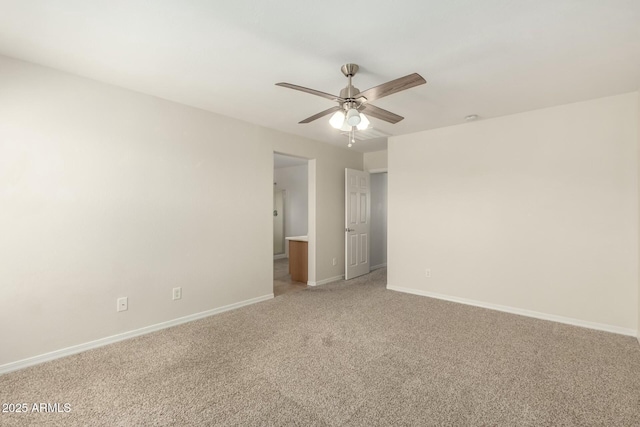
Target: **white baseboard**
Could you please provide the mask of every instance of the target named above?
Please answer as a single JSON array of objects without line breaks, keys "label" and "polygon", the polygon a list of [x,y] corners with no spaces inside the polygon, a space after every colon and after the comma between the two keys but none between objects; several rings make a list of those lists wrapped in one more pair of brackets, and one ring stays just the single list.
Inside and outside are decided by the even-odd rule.
[{"label": "white baseboard", "polygon": [[637,336],[638,331],[631,329],[610,325],[587,321],[544,313],[523,309],[489,303],[430,292],[408,288],[387,285],[387,289],[390,290],[438,299],[453,302],[474,306],[505,312],[513,314],[566,324],[624,335],[633,336]]},{"label": "white baseboard", "polygon": [[307,284],[309,286],[318,286],[338,281],[344,279],[344,275],[339,275],[341,276],[336,276],[331,278],[325,279],[315,282],[308,281]]},{"label": "white baseboard", "polygon": [[370,267],[370,270],[373,271],[378,269],[387,267],[387,263],[384,263],[380,264]]},{"label": "white baseboard", "polygon": [[287,257],[286,253],[282,253],[284,254],[278,254],[273,256],[274,261],[275,260],[287,258]]},{"label": "white baseboard", "polygon": [[0,375],[38,364],[50,361],[107,345],[142,335],[168,328],[228,311],[274,298],[274,293],[266,295],[198,313],[163,322],[138,329],[107,337],[32,357],[14,362],[11,362],[0,366]]}]

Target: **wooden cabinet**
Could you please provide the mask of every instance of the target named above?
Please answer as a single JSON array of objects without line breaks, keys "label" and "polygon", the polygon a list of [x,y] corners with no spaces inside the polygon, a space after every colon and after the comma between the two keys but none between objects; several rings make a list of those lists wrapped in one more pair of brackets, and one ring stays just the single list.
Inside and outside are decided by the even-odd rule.
[{"label": "wooden cabinet", "polygon": [[289,270],[292,280],[305,283],[306,284],[308,280],[308,241],[289,240]]}]

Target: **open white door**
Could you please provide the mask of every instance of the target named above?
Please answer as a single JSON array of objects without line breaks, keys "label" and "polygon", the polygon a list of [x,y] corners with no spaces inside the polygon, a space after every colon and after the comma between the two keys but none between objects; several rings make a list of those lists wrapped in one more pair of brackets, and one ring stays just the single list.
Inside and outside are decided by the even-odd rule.
[{"label": "open white door", "polygon": [[345,173],[345,279],[348,280],[369,273],[370,267],[369,247],[370,243],[369,235],[370,231],[370,178],[369,173],[346,168]]}]

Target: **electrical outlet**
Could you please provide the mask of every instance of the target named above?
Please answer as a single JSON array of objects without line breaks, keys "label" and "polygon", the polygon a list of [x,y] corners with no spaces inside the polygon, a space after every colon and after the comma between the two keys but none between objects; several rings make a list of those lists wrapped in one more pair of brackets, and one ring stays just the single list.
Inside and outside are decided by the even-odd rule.
[{"label": "electrical outlet", "polygon": [[182,295],[181,287],[175,287],[177,288],[173,288],[173,300],[177,300],[181,299]]},{"label": "electrical outlet", "polygon": [[128,298],[126,297],[122,297],[117,299],[117,311],[119,312],[128,310]]},{"label": "electrical outlet", "polygon": [[332,261],[332,265],[335,266],[337,265],[337,259],[334,257]]},{"label": "electrical outlet", "polygon": [[425,276],[428,278],[432,277],[431,276],[431,269],[426,269],[425,272]]}]

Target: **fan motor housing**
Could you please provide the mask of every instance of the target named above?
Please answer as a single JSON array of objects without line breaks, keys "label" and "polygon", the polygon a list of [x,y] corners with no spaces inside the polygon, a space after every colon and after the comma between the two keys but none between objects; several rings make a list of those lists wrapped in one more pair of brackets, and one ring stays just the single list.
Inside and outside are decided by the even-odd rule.
[{"label": "fan motor housing", "polygon": [[[349,99],[351,99],[356,98],[360,91],[359,89],[351,85],[344,88],[340,91],[340,98]],[[350,97],[349,95],[349,91],[351,95]]]}]

